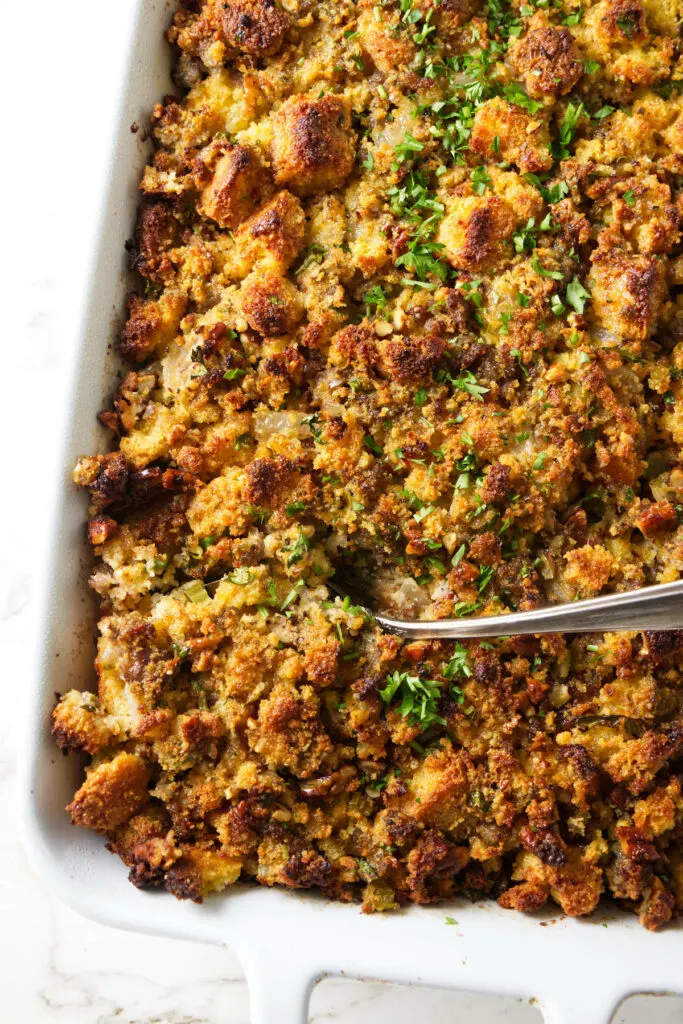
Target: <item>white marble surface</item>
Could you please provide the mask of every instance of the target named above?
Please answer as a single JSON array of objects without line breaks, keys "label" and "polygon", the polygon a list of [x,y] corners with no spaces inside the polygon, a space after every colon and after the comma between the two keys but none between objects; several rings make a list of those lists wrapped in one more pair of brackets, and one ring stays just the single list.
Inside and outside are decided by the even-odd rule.
[{"label": "white marble surface", "polygon": [[[87,271],[87,249],[98,203],[111,120],[113,88],[119,69],[125,9],[133,0],[107,5],[80,0],[61,5],[49,0],[34,0],[34,4],[7,4],[3,11],[3,183],[3,384],[0,405],[0,537],[0,647],[5,715],[0,715],[0,875],[2,995],[1,1021],[13,1024],[245,1024],[249,1019],[248,995],[238,961],[225,950],[117,932],[84,920],[60,905],[33,874],[16,836],[14,765],[17,741],[16,708],[28,683],[27,661],[35,643],[32,597],[41,568],[34,554],[45,527],[44,488],[56,456],[54,414],[63,398],[65,355],[73,341],[80,293]],[[465,994],[329,979],[314,991],[310,1019],[349,1024],[467,1021],[471,1024],[534,1024],[541,1016],[529,1005]],[[637,998],[626,1003],[615,1018],[622,1024],[683,1024],[683,999]]]}]

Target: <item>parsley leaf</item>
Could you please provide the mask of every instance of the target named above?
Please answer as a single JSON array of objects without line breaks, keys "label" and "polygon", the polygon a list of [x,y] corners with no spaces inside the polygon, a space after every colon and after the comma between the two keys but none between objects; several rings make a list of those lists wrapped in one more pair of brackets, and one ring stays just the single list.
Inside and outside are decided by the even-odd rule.
[{"label": "parsley leaf", "polygon": [[553,154],[556,159],[564,159],[570,155],[570,146],[573,140],[580,119],[584,112],[584,106],[582,102],[576,105],[569,101],[562,122],[560,126],[558,142],[553,144]]},{"label": "parsley leaf", "polygon": [[485,566],[481,565],[479,569],[479,573],[476,582],[480,594],[485,590],[490,583],[495,573],[495,568],[492,566]]},{"label": "parsley leaf", "polygon": [[410,132],[406,132],[403,142],[396,145],[394,152],[398,155],[399,164],[410,158],[414,153],[421,152],[424,148],[424,144],[414,137]]},{"label": "parsley leaf", "polygon": [[310,541],[306,534],[301,530],[298,536],[291,548],[290,554],[287,561],[287,565],[290,566],[301,560],[306,552],[310,549]]},{"label": "parsley leaf", "polygon": [[590,294],[581,283],[576,275],[567,285],[566,297],[566,301],[577,313],[582,314],[584,311],[586,301],[590,298]]},{"label": "parsley leaf", "polygon": [[365,445],[375,456],[382,457],[384,453],[383,449],[379,443],[369,434],[364,434],[363,441]]},{"label": "parsley leaf", "polygon": [[492,182],[484,166],[480,165],[472,170],[470,176],[472,183],[474,192],[479,196],[483,195],[484,191],[491,188]]},{"label": "parsley leaf", "polygon": [[503,92],[504,97],[510,102],[520,107],[533,115],[543,108],[543,103],[535,100],[530,97],[519,83],[512,83],[504,87]]},{"label": "parsley leaf", "polygon": [[371,308],[374,307],[376,312],[379,312],[387,306],[387,299],[381,285],[377,285],[367,291],[363,297],[363,301],[366,307],[366,315],[369,316]]},{"label": "parsley leaf", "polygon": [[437,376],[440,381],[446,381],[456,389],[467,393],[478,400],[483,402],[483,395],[487,394],[490,390],[489,388],[479,384],[474,374],[471,371],[465,370],[455,377],[445,371],[441,371]]},{"label": "parsley leaf", "polygon": [[551,309],[553,313],[556,317],[562,316],[566,309],[565,305],[557,294],[552,294],[550,301]]},{"label": "parsley leaf", "polygon": [[448,278],[448,268],[437,256],[444,247],[441,243],[426,241],[421,241],[416,237],[409,245],[408,251],[396,259],[396,266],[403,266],[416,275],[417,282],[410,281],[409,284],[422,283],[432,274],[443,282]]},{"label": "parsley leaf", "polygon": [[624,34],[629,40],[633,39],[636,32],[638,15],[634,11],[633,13],[629,12],[628,14],[616,19],[616,25]]},{"label": "parsley leaf", "polygon": [[542,267],[541,268],[537,254],[531,259],[531,266],[533,270],[541,276],[556,280],[562,280],[564,275],[560,271],[548,270]]},{"label": "parsley leaf", "polygon": [[562,180],[547,187],[538,175],[528,172],[523,175],[525,181],[535,186],[548,204],[552,205],[558,202],[569,194],[570,190],[566,182]]},{"label": "parsley leaf", "polygon": [[378,692],[385,704],[390,704],[398,697],[400,701],[395,709],[402,717],[407,718],[410,724],[418,725],[424,730],[435,724],[446,725],[445,719],[438,714],[438,702],[441,697],[441,685],[437,680],[420,678],[405,671],[396,670],[387,677],[385,687]]},{"label": "parsley leaf", "polygon": [[459,643],[456,643],[453,654],[442,670],[444,677],[450,681],[457,676],[472,677],[472,672],[468,658],[468,653],[465,647]]}]

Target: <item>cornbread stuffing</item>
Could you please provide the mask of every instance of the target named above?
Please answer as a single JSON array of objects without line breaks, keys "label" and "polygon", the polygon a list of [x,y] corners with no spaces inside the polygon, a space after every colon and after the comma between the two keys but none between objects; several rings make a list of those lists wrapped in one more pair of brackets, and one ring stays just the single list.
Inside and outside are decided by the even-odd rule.
[{"label": "cornbread stuffing", "polygon": [[140,285],[129,299],[119,349],[127,367],[102,421],[112,432],[111,451],[79,459],[74,480],[89,490],[93,588],[100,602],[96,693],[69,691],[53,711],[59,747],[90,755],[84,781],[68,808],[74,823],[102,832],[137,886],[158,886],[195,901],[240,881],[320,890],[331,899],[361,902],[367,912],[464,896],[531,913],[553,900],[567,915],[588,915],[604,896],[635,912],[647,929],[665,925],[683,909],[683,633],[627,633],[505,638],[490,642],[405,642],[381,632],[365,609],[327,587],[332,575],[364,580],[374,608],[421,619],[495,614],[676,580],[683,572],[683,113],[682,0],[184,0],[171,24],[177,94],[165,97],[152,112],[153,156],[142,177],[140,214],[129,252]]}]

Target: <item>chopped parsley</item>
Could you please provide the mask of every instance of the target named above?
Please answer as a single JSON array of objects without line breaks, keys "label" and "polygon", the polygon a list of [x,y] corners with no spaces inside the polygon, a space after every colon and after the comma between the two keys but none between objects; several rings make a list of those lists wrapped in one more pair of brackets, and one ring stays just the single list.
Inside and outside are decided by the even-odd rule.
[{"label": "chopped parsley", "polygon": [[630,42],[634,38],[637,28],[637,24],[638,16],[636,12],[630,12],[616,19],[616,24]]},{"label": "chopped parsley", "polygon": [[480,196],[488,189],[492,187],[492,181],[484,166],[481,165],[474,168],[470,174],[470,178],[472,182],[473,191]]},{"label": "chopped parsley", "polygon": [[286,564],[290,566],[302,560],[306,552],[310,550],[310,541],[307,535],[301,530],[298,536],[291,547],[289,556]]},{"label": "chopped parsley", "polygon": [[299,594],[299,592],[304,585],[304,580],[300,579],[295,583],[293,587],[287,595],[280,607],[280,611],[284,612],[295,601]]},{"label": "chopped parsley", "polygon": [[297,274],[307,269],[312,265],[322,263],[327,253],[326,247],[318,244],[314,244],[309,246],[305,253],[304,258],[294,272]]},{"label": "chopped parsley", "polygon": [[398,157],[398,162],[402,163],[411,158],[416,153],[421,152],[424,148],[424,143],[415,138],[410,132],[406,132],[403,142],[397,144],[394,150]]},{"label": "chopped parsley", "polygon": [[556,159],[566,159],[570,154],[570,146],[573,141],[576,130],[581,117],[584,113],[584,107],[583,103],[575,104],[569,101],[563,119],[560,125],[558,141],[553,146],[553,154]]},{"label": "chopped parsley", "polygon": [[582,284],[576,275],[567,285],[565,300],[577,313],[582,314],[584,311],[586,301],[590,298],[590,294]]},{"label": "chopped parsley", "polygon": [[462,644],[456,643],[454,648],[454,652],[448,662],[443,666],[442,673],[447,680],[451,680],[458,676],[462,676],[468,678],[472,676],[472,670],[469,663],[467,650]]},{"label": "chopped parsley", "polygon": [[543,103],[529,97],[523,87],[518,83],[512,83],[504,87],[503,92],[505,99],[523,109],[529,113],[534,114],[543,109]]},{"label": "chopped parsley", "polygon": [[566,312],[566,308],[559,295],[553,294],[550,300],[551,309],[556,318],[561,316]]},{"label": "chopped parsley", "polygon": [[365,434],[363,438],[364,445],[377,457],[383,457],[384,451],[380,444],[369,434]]},{"label": "chopped parsley", "polygon": [[554,205],[562,199],[569,195],[570,189],[566,182],[561,180],[550,185],[546,185],[538,175],[528,172],[523,175],[526,182],[535,186],[549,205]]},{"label": "chopped parsley", "polygon": [[391,704],[397,699],[395,708],[402,717],[407,718],[410,724],[419,725],[423,731],[435,724],[446,725],[446,720],[438,714],[438,703],[442,697],[441,684],[435,679],[422,679],[405,671],[396,670],[387,677],[385,687],[378,692],[385,704]]},{"label": "chopped parsley", "polygon": [[535,255],[531,261],[531,266],[533,270],[541,276],[555,280],[562,280],[564,275],[559,271],[549,270],[542,267],[539,261],[538,255]]},{"label": "chopped parsley", "polygon": [[387,298],[381,285],[377,285],[367,291],[363,297],[363,301],[366,307],[366,315],[370,316],[370,310],[374,308],[377,313],[387,307]]},{"label": "chopped parsley", "polygon": [[437,375],[437,379],[448,383],[454,388],[467,393],[479,401],[483,401],[483,396],[488,393],[490,389],[478,383],[477,379],[471,371],[464,370],[456,377],[445,371],[440,371]]}]

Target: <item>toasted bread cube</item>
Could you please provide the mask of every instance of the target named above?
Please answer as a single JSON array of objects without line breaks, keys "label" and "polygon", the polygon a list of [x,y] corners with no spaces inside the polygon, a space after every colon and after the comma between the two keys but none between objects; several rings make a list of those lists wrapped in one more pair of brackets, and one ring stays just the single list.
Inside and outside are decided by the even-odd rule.
[{"label": "toasted bread cube", "polygon": [[528,882],[523,882],[506,890],[498,899],[498,904],[505,909],[511,909],[526,913],[532,913],[541,909],[547,902],[549,895],[549,887],[543,884]]},{"label": "toasted bread cube", "polygon": [[286,269],[301,251],[304,245],[305,233],[305,216],[299,200],[289,192],[283,190],[275,195],[273,199],[254,214],[237,229],[235,238],[242,260],[249,265],[265,262]]},{"label": "toasted bread cube", "polygon": [[212,892],[219,892],[237,881],[241,872],[242,864],[242,859],[233,856],[219,849],[204,849],[199,846],[194,846],[184,851],[186,858],[199,875],[202,896],[207,895]]},{"label": "toasted bread cube", "polygon": [[418,48],[408,34],[400,31],[401,23],[399,18],[392,18],[388,8],[384,8],[382,20],[378,21],[374,13],[374,3],[361,10],[358,20],[358,29],[359,42],[362,48],[372,61],[376,68],[385,75],[396,75],[402,84],[414,87],[419,80],[418,76],[409,70],[416,61]]},{"label": "toasted bread cube", "polygon": [[592,597],[599,593],[608,583],[616,568],[614,556],[601,545],[585,545],[567,553],[565,557],[567,565],[564,575],[567,582],[574,587],[579,595]]},{"label": "toasted bread cube", "polygon": [[86,779],[67,808],[74,824],[105,832],[115,829],[139,811],[149,799],[148,787],[149,773],[144,761],[136,755],[121,751],[113,759],[101,763],[88,772]]},{"label": "toasted bread cube", "polygon": [[592,298],[589,311],[594,322],[601,328],[611,332],[623,339],[645,340],[653,333],[665,298],[665,266],[659,259],[642,255],[633,255],[623,252],[604,254],[597,251],[598,258],[592,268],[588,283]]},{"label": "toasted bread cube", "polygon": [[408,815],[438,828],[443,828],[446,822],[453,819],[458,807],[466,798],[468,782],[468,770],[467,757],[460,751],[444,744],[426,756],[409,781],[407,794],[401,801],[401,810]]},{"label": "toasted bread cube", "polygon": [[584,72],[583,64],[578,58],[578,54],[573,37],[568,29],[545,25],[529,32],[517,41],[511,52],[511,60],[518,73],[523,77],[526,90],[531,96],[539,98],[546,96],[556,97],[567,94],[577,84]]},{"label": "toasted bread cube", "polygon": [[643,6],[645,13],[646,23],[649,30],[654,33],[676,37],[681,19],[681,10],[679,0],[643,0]]},{"label": "toasted bread cube", "polygon": [[651,44],[644,47],[636,47],[621,55],[615,60],[611,68],[611,72],[616,79],[623,79],[636,85],[643,86],[649,86],[670,77],[673,60],[675,52],[672,40],[666,38],[652,39]]},{"label": "toasted bread cube", "polygon": [[431,15],[431,23],[436,25],[441,33],[450,34],[456,32],[471,21],[476,12],[477,6],[476,0],[419,0],[413,5],[418,8],[427,16]]},{"label": "toasted bread cube", "polygon": [[53,711],[52,734],[61,750],[83,750],[92,755],[121,739],[121,731],[116,720],[104,714],[95,695],[91,693],[71,690],[63,696]]},{"label": "toasted bread cube", "polygon": [[250,731],[248,739],[251,749],[261,755],[270,769],[286,769],[301,777],[311,776],[319,767],[324,757],[331,749],[331,742],[322,722],[319,698],[310,686],[303,686],[299,689],[285,682],[279,682],[273,688],[268,698],[260,701],[257,725]]},{"label": "toasted bread cube", "polygon": [[613,204],[613,224],[617,224],[621,232],[638,252],[650,255],[657,253],[667,254],[680,239],[681,234],[677,207],[668,184],[658,180],[656,176],[643,174],[633,179],[632,185],[633,199],[628,205],[623,201],[623,196],[630,186],[629,182],[623,183],[619,197],[621,201]]},{"label": "toasted bread cube", "polygon": [[265,337],[273,337],[291,333],[301,319],[304,309],[302,295],[293,284],[285,278],[274,273],[257,271],[248,276],[242,284],[240,298],[242,311],[250,326]]},{"label": "toasted bread cube", "polygon": [[303,196],[340,187],[351,172],[355,157],[355,138],[351,128],[349,103],[340,96],[327,95],[314,100],[299,96],[286,100],[274,116],[274,131],[271,151],[277,185],[289,187]]},{"label": "toasted bread cube", "polygon": [[118,531],[118,525],[116,521],[110,517],[103,515],[99,515],[90,519],[87,524],[88,541],[94,546],[99,546],[103,544]]},{"label": "toasted bread cube", "polygon": [[648,32],[644,5],[641,0],[602,0],[591,11],[591,25],[595,27],[600,37],[605,43],[625,45],[644,42],[648,37]]},{"label": "toasted bread cube", "polygon": [[438,336],[428,335],[417,337],[408,337],[397,334],[384,340],[379,347],[379,366],[389,380],[394,380],[401,384],[416,384],[430,381],[446,347],[446,341]]},{"label": "toasted bread cube", "polygon": [[637,802],[634,809],[633,817],[636,828],[649,839],[659,836],[675,828],[680,812],[683,808],[683,800],[681,796],[681,784],[678,778],[674,777],[665,785],[660,786],[650,795],[645,797]]},{"label": "toasted bread cube", "polygon": [[480,270],[495,263],[502,256],[504,240],[512,234],[516,225],[516,219],[506,203],[493,194],[481,196],[471,195],[459,196],[452,204],[451,210],[441,222],[437,240],[444,245],[448,260],[456,268],[468,270]]},{"label": "toasted bread cube", "polygon": [[187,300],[183,295],[167,291],[162,294],[158,300],[152,299],[145,300],[136,295],[131,295],[127,302],[128,318],[121,332],[119,347],[122,357],[135,362],[141,362],[160,351],[176,337],[180,322],[185,312]]},{"label": "toasted bread cube", "polygon": [[150,805],[141,813],[134,816],[111,836],[109,847],[130,869],[129,879],[136,887],[143,888],[159,887],[163,884],[166,873],[180,857],[181,852],[176,843],[170,820],[164,809]]},{"label": "toasted bread cube", "polygon": [[223,3],[222,26],[225,37],[229,44],[242,52],[259,57],[269,56],[277,52],[281,47],[285,33],[289,27],[290,19],[286,12],[276,5],[275,0],[229,0]]},{"label": "toasted bread cube", "polygon": [[[468,148],[480,157],[485,164],[502,160],[516,164],[522,173],[543,171],[551,168],[553,161],[549,148],[549,133],[546,121],[531,117],[520,108],[497,96],[483,104],[477,109]],[[497,137],[498,143],[493,142]]]},{"label": "toasted bread cube", "polygon": [[204,486],[198,489],[187,510],[187,518],[194,533],[199,536],[222,536],[226,531],[233,536],[238,536],[246,532],[250,523],[248,514],[244,506],[243,493],[246,481],[244,471],[237,467],[227,467],[224,475],[215,477]]},{"label": "toasted bread cube", "polygon": [[136,269],[144,276],[159,283],[163,282],[165,277],[172,269],[167,253],[181,244],[183,228],[171,205],[164,201],[146,202],[140,209],[136,229],[136,239],[137,255],[135,263]]},{"label": "toasted bread cube", "polygon": [[202,189],[197,207],[200,214],[213,220],[221,227],[228,229],[234,228],[251,214],[260,200],[266,183],[264,171],[254,151],[248,147],[237,145],[231,147],[220,156],[213,169],[213,174],[208,184]]},{"label": "toasted bread cube", "polygon": [[561,907],[565,914],[571,917],[583,916],[592,912],[597,905],[604,887],[600,868],[590,863],[584,858],[580,849],[573,847],[568,850],[565,864],[554,866],[544,863],[533,853],[526,851],[518,854],[513,867],[512,880],[517,881],[524,881],[536,886],[549,887],[551,896]]}]

